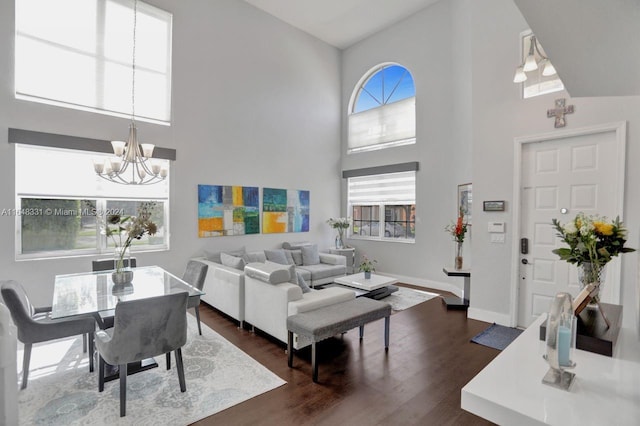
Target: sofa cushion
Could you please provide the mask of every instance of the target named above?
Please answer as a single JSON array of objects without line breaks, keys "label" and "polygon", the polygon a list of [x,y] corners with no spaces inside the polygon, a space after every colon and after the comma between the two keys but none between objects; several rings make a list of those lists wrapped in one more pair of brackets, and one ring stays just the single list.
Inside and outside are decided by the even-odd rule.
[{"label": "sofa cushion", "polygon": [[218,263],[222,263],[221,260],[221,253],[225,253],[232,256],[238,257],[242,257],[246,252],[244,246],[239,249],[235,250],[226,250],[218,252],[211,252],[204,249],[204,257],[210,261]]},{"label": "sofa cushion", "polygon": [[264,250],[265,255],[267,260],[283,265],[288,265],[289,263],[285,254],[283,250],[281,249],[278,249],[274,250]]},{"label": "sofa cushion", "polygon": [[346,267],[343,265],[335,265],[320,264],[316,265],[305,265],[298,268],[303,269],[308,271],[311,275],[311,281],[321,280],[322,279],[331,277],[344,275],[346,271]]},{"label": "sofa cushion", "polygon": [[220,258],[222,265],[234,268],[234,269],[243,270],[245,266],[245,261],[242,257],[238,257],[230,255],[225,252],[220,253]]},{"label": "sofa cushion", "polygon": [[286,254],[290,255],[293,261],[293,265],[294,264],[298,266],[303,265],[302,252],[300,249],[291,250],[284,249],[285,253]]},{"label": "sofa cushion", "polygon": [[282,247],[283,249],[287,249],[291,250],[300,249],[301,247],[310,245],[313,243],[306,241],[302,241],[300,242],[283,242]]},{"label": "sofa cushion", "polygon": [[254,251],[245,253],[242,257],[245,261],[247,263],[251,263],[256,262],[263,263],[267,260],[266,257],[265,253],[262,249],[258,251]]},{"label": "sofa cushion", "polygon": [[316,265],[320,264],[320,260],[317,245],[313,244],[315,245],[304,246],[301,248],[303,261],[303,266],[312,265]]},{"label": "sofa cushion", "polygon": [[290,277],[288,269],[281,264],[268,261],[264,263],[254,263],[248,264],[245,268],[245,275],[271,284],[278,284],[290,281]]}]

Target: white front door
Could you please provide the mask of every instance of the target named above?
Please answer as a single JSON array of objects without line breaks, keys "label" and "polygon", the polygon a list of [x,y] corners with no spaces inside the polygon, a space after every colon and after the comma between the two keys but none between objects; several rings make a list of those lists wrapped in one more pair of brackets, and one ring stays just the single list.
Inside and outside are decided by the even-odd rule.
[{"label": "white front door", "polygon": [[[518,309],[518,326],[527,327],[542,313],[548,312],[552,298],[559,292],[569,292],[575,297],[580,289],[578,282],[576,266],[559,260],[552,250],[566,245],[558,238],[552,226],[552,219],[557,219],[563,224],[574,218],[580,212],[605,216],[611,219],[622,214],[623,203],[625,134],[623,122],[616,127],[608,126],[605,131],[600,127],[590,129],[566,131],[552,137],[547,136],[536,141],[534,136],[521,145],[520,207],[520,238],[527,238],[528,253],[524,254],[521,246]],[[619,259],[608,265],[602,292],[602,301],[619,303]]]}]

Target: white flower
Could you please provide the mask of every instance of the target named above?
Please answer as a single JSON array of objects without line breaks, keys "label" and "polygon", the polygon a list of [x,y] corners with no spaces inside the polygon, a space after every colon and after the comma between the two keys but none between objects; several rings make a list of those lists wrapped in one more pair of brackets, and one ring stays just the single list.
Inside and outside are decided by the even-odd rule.
[{"label": "white flower", "polygon": [[564,232],[567,234],[572,234],[577,233],[578,230],[577,229],[574,222],[573,221],[569,221],[563,228]]}]

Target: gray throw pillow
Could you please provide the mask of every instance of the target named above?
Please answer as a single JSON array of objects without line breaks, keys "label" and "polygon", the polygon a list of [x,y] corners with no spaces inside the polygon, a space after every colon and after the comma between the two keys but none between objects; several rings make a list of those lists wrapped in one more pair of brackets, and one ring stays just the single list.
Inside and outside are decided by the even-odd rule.
[{"label": "gray throw pillow", "polygon": [[267,260],[264,251],[260,250],[261,251],[246,252],[242,257],[245,261],[247,263],[255,263],[253,262],[263,263]]},{"label": "gray throw pillow", "polygon": [[264,251],[267,260],[284,265],[288,265],[287,257],[282,249],[278,249],[274,250],[266,250]]},{"label": "gray throw pillow", "polygon": [[300,287],[301,288],[303,293],[307,293],[312,291],[304,279],[301,273],[300,272],[296,272],[297,279],[297,283]]},{"label": "gray throw pillow", "polygon": [[224,253],[221,253],[220,258],[221,256],[221,263],[226,266],[231,267],[238,270],[244,270],[245,262],[243,258],[239,257],[232,256],[228,254]]},{"label": "gray throw pillow", "polygon": [[221,263],[221,254],[224,253],[236,257],[242,257],[245,253],[245,248],[241,247],[240,249],[234,250],[226,250],[222,252],[211,252],[207,250],[204,250],[204,257],[213,262],[217,263]]},{"label": "gray throw pillow", "polygon": [[286,250],[286,249],[282,251],[286,254],[285,255],[287,260],[288,265],[295,265],[295,262],[292,255],[291,250]]},{"label": "gray throw pillow", "polygon": [[302,253],[303,265],[316,265],[320,263],[320,260],[317,245],[316,244],[308,246],[303,246],[301,249]]},{"label": "gray throw pillow", "polygon": [[292,256],[293,264],[299,266],[303,265],[302,253],[300,249],[292,250],[286,250],[285,248],[285,254],[288,253]]}]

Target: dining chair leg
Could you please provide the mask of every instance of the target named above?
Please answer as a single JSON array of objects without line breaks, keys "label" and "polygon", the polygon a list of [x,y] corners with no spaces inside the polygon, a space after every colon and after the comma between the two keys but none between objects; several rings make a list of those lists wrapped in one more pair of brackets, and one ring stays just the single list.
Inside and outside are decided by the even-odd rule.
[{"label": "dining chair leg", "polygon": [[26,388],[28,379],[29,371],[30,360],[32,347],[31,343],[27,344],[24,344],[23,365],[23,375],[21,387],[21,390]]},{"label": "dining chair leg", "polygon": [[127,368],[127,364],[120,364],[119,367],[120,391],[120,417],[124,417],[126,414],[126,388]]},{"label": "dining chair leg", "polygon": [[171,352],[167,352],[166,355],[166,368],[168,371],[171,367]]},{"label": "dining chair leg", "polygon": [[186,384],[184,372],[183,361],[182,357],[181,348],[177,348],[175,351],[177,369],[178,371],[179,380],[181,392],[185,392],[186,390]]},{"label": "dining chair leg", "polygon": [[83,339],[83,353],[86,353],[87,351],[87,335],[85,334],[82,335]]},{"label": "dining chair leg", "polygon": [[200,317],[199,311],[199,307],[197,304],[195,307],[195,314],[196,316],[199,333],[199,335],[202,335]]},{"label": "dining chair leg", "polygon": [[88,351],[89,359],[89,368],[90,372],[93,372],[94,370],[94,333],[88,333],[88,347],[89,353]]},{"label": "dining chair leg", "polygon": [[99,392],[102,392],[104,389],[104,382],[105,366],[105,362],[101,355],[99,354],[98,355],[99,363],[98,361],[99,376]]}]

